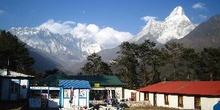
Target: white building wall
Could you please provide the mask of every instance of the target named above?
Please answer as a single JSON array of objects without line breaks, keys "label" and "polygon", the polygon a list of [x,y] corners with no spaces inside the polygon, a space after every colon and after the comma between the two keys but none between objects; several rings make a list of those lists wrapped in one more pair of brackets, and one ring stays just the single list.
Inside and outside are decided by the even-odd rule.
[{"label": "white building wall", "polygon": [[138,101],[144,101],[144,93],[140,92],[136,90],[126,89],[124,89],[124,99],[129,99],[127,100],[131,99],[131,94],[134,93],[136,94],[135,100]]},{"label": "white building wall", "polygon": [[123,93],[123,88],[121,87],[116,87],[115,90],[115,95],[118,101],[120,101],[123,97],[122,98],[123,94],[122,91]]},{"label": "white building wall", "polygon": [[165,106],[165,105],[164,102],[165,104],[164,99],[164,94],[157,94],[157,106]]},{"label": "white building wall", "polygon": [[151,105],[153,105],[154,97],[153,98],[154,94],[153,93],[149,93],[149,100]]},{"label": "white building wall", "polygon": [[[63,107],[66,108],[70,108],[71,106],[71,104],[69,102],[70,99],[68,98],[64,98],[63,103],[64,103]],[[74,101],[73,102],[74,104]]]},{"label": "white building wall", "polygon": [[143,92],[139,92],[139,99],[140,97],[139,101],[144,101],[144,93]]},{"label": "white building wall", "polygon": [[212,110],[214,105],[217,103],[220,97],[216,98],[213,98],[201,97],[201,103],[202,107],[201,105],[201,110]]},{"label": "white building wall", "polygon": [[[194,109],[194,96],[183,96],[183,107],[179,107],[179,108],[190,109]],[[177,99],[177,101],[178,101],[178,100]]]},{"label": "white building wall", "polygon": [[124,90],[124,99],[128,99],[128,101],[131,97],[131,92],[135,92],[135,90],[125,89]]},{"label": "white building wall", "polygon": [[164,99],[165,95],[163,94],[156,94],[157,96],[157,106],[169,107],[178,108],[178,96],[176,95],[172,95],[168,94],[168,102],[169,102],[166,106],[165,101],[165,97]]},{"label": "white building wall", "polygon": [[176,95],[169,95],[168,99],[169,97],[169,107],[178,108],[178,96]]},{"label": "white building wall", "polygon": [[[167,105],[165,105],[165,103],[164,94],[156,94],[157,100],[156,98],[157,104],[157,106],[169,107],[183,109],[189,109],[194,110],[195,106],[194,101],[194,96],[183,96],[183,107],[178,107],[178,95],[168,95],[169,104]],[[212,110],[214,105],[217,103],[220,98],[220,97],[202,97],[200,98],[201,102],[201,110]],[[155,104],[154,103],[153,100],[154,102],[154,95],[153,93],[149,93],[149,100],[151,105]]]}]

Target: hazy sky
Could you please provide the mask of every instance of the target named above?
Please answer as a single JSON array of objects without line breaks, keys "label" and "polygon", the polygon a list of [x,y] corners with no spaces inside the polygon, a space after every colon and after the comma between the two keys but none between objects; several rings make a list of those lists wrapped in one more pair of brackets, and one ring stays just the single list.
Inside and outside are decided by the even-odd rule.
[{"label": "hazy sky", "polygon": [[[87,26],[91,24],[94,27],[98,29],[103,29],[107,27],[122,32],[128,32],[132,34],[132,35],[136,35],[142,28],[146,24],[149,19],[164,20],[169,14],[176,6],[182,6],[185,12],[185,13],[194,24],[198,24],[206,20],[211,16],[218,14],[220,14],[220,0],[0,0],[0,29],[9,29],[12,27],[27,27],[52,26],[58,26],[57,30],[60,29],[67,29],[76,27],[81,24]],[[92,31],[98,31],[93,29]]]}]

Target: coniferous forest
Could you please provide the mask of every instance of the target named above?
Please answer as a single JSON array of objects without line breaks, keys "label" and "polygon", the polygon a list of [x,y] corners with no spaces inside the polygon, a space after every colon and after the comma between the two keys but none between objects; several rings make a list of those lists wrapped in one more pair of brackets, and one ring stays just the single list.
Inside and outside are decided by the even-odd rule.
[{"label": "coniferous forest", "polygon": [[107,66],[104,67],[102,64],[108,64],[101,61],[101,56],[98,56],[98,54],[93,54],[87,57],[88,62],[84,66],[82,69],[83,72],[89,74],[89,73],[98,74],[110,74],[109,68],[113,69],[111,74],[118,75],[120,79],[124,82],[128,84],[128,88],[134,89],[156,83],[164,80],[171,81],[193,81],[197,80],[208,81],[220,80],[220,48],[205,48],[201,51],[197,51],[192,48],[185,48],[182,44],[174,42],[169,42],[165,44],[163,48],[156,48],[156,44],[146,39],[143,43],[139,44],[124,42],[120,45],[120,51],[117,51],[118,57]]}]

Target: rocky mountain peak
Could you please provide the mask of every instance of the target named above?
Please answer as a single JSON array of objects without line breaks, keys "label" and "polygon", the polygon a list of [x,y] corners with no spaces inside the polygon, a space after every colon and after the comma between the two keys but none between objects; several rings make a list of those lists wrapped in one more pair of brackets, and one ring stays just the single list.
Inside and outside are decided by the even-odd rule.
[{"label": "rocky mountain peak", "polygon": [[133,42],[137,42],[140,43],[144,41],[144,39],[148,39],[157,43],[161,43],[164,44],[169,41],[173,39],[178,39],[182,38],[191,31],[195,28],[195,26],[189,19],[185,14],[185,13],[182,7],[180,6],[175,7],[173,10],[169,15],[170,16],[166,17],[164,21],[162,21],[150,20],[142,30],[142,31],[137,34],[134,38],[129,41]]},{"label": "rocky mountain peak", "polygon": [[181,6],[177,6],[177,7],[173,9],[173,10],[170,14],[169,16],[184,15],[185,15],[185,13],[182,7]]},{"label": "rocky mountain peak", "polygon": [[173,10],[167,18],[165,18],[165,21],[172,21],[185,20],[190,22],[190,21],[186,15],[185,14],[184,10],[181,6],[177,6],[177,7],[173,9]]}]

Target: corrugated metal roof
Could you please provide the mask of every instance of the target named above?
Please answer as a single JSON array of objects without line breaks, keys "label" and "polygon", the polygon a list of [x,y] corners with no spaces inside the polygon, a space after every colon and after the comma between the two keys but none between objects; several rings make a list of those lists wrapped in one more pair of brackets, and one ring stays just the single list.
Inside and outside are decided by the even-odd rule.
[{"label": "corrugated metal roof", "polygon": [[164,81],[166,82],[162,82],[152,85],[142,88],[138,89],[139,91],[146,92],[164,93],[173,94],[179,94],[194,95],[198,95],[215,96],[220,96],[220,81]]},{"label": "corrugated metal roof", "polygon": [[64,74],[56,74],[48,76],[39,82],[38,85],[45,85],[45,84],[49,86],[58,86],[59,82],[59,80],[83,80],[90,81],[88,82],[92,85],[94,85],[94,83],[99,83],[101,87],[102,86],[107,87],[111,86],[116,87],[121,86],[125,86],[126,84],[120,81],[117,76],[101,75],[84,76],[84,75],[69,76]]},{"label": "corrugated metal roof", "polygon": [[38,83],[38,85],[42,85],[53,86],[59,86],[58,83],[59,85],[59,80],[63,80],[68,78],[68,76],[64,74],[59,74],[61,73],[57,74],[50,75],[43,79]]},{"label": "corrugated metal roof", "polygon": [[88,81],[82,80],[59,80],[59,85],[63,87],[64,88],[70,88],[85,89],[90,89],[91,87]]},{"label": "corrugated metal roof", "polygon": [[110,86],[114,86],[112,87],[117,86],[115,87],[120,86],[126,86],[126,84],[120,81],[117,76],[103,75],[96,75],[88,76],[79,75],[75,76],[70,76],[69,80],[70,79],[82,80],[86,80],[89,81],[92,86],[94,83],[99,83],[101,87],[102,86],[106,86],[104,87]]}]

